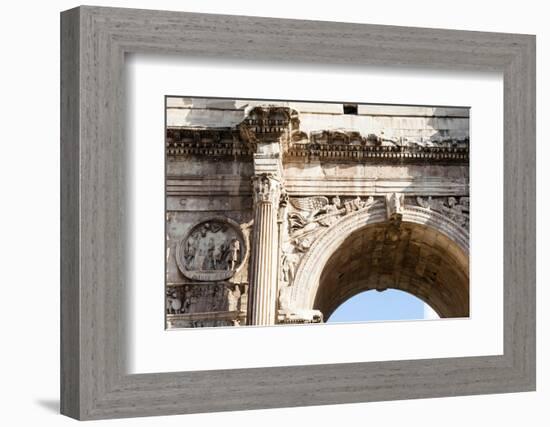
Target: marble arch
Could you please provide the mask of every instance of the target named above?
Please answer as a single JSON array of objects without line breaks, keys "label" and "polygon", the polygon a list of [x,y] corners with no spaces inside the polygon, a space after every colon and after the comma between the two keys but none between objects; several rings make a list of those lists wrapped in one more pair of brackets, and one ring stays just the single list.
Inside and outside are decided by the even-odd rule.
[{"label": "marble arch", "polygon": [[410,292],[427,301],[443,318],[469,315],[468,268],[469,236],[469,108],[457,107],[434,107],[358,104],[352,114],[337,103],[188,98],[175,96],[166,98],[166,182],[165,311],[167,328],[288,324],[323,322],[339,303],[361,290],[394,287]]},{"label": "marble arch", "polygon": [[440,213],[420,207],[405,206],[399,221],[388,219],[384,208],[364,209],[348,215],[328,229],[316,240],[299,264],[293,285],[292,305],[305,309],[318,309],[327,319],[338,306],[359,292],[374,289],[381,291],[390,288],[406,291],[427,302],[442,317],[465,317],[469,315],[468,233],[464,228]]}]

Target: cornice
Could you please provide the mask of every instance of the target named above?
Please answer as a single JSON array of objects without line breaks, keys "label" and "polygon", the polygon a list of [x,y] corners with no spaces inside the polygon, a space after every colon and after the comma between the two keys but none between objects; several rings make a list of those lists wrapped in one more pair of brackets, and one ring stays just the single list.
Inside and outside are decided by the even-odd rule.
[{"label": "cornice", "polygon": [[425,139],[413,140],[409,138],[387,139],[384,135],[364,134],[355,129],[323,129],[306,132],[300,130],[299,114],[295,110],[277,106],[262,106],[251,109],[244,120],[234,127],[169,127],[166,132],[166,150],[168,158],[173,159],[195,156],[215,157],[248,158],[255,154],[259,143],[280,143],[284,159],[317,160],[341,162],[380,163],[438,163],[467,164],[469,160],[469,139]]}]

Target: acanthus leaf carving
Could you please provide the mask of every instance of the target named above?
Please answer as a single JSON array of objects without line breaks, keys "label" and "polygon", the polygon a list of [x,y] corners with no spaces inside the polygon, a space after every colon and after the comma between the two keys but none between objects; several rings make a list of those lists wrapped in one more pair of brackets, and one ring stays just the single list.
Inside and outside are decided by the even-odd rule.
[{"label": "acanthus leaf carving", "polygon": [[271,174],[265,173],[264,174],[256,175],[251,178],[253,190],[254,204],[263,203],[271,203],[275,205],[279,204],[282,188],[279,178]]}]

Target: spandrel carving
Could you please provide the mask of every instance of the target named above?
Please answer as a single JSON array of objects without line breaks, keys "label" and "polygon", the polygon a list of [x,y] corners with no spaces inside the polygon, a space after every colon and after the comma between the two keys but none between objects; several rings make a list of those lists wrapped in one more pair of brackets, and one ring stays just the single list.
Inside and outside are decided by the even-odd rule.
[{"label": "spandrel carving", "polygon": [[464,196],[460,197],[450,196],[452,197],[434,197],[430,196],[428,197],[416,197],[416,202],[420,207],[438,212],[444,215],[462,227],[468,229],[469,227],[469,216],[470,208],[469,197]]},{"label": "spandrel carving", "polygon": [[372,208],[378,201],[372,197],[362,198],[358,196],[354,198],[348,198],[342,201],[339,196],[333,196],[330,201],[326,196],[315,196],[314,197],[296,198],[290,198],[290,203],[293,209],[288,215],[289,227],[289,239],[298,251],[303,252],[307,251],[311,245],[322,231],[336,223],[343,216],[360,210]]}]

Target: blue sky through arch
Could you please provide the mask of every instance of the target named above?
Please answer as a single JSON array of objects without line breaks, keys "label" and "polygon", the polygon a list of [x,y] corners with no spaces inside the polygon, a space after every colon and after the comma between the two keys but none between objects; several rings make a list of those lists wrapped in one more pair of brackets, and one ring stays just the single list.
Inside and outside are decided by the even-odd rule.
[{"label": "blue sky through arch", "polygon": [[389,289],[383,292],[379,292],[375,290],[365,291],[354,296],[346,301],[336,309],[326,322],[333,323],[371,321],[396,320],[413,320],[438,318],[437,314],[426,304],[421,300],[409,293],[393,289]]}]

